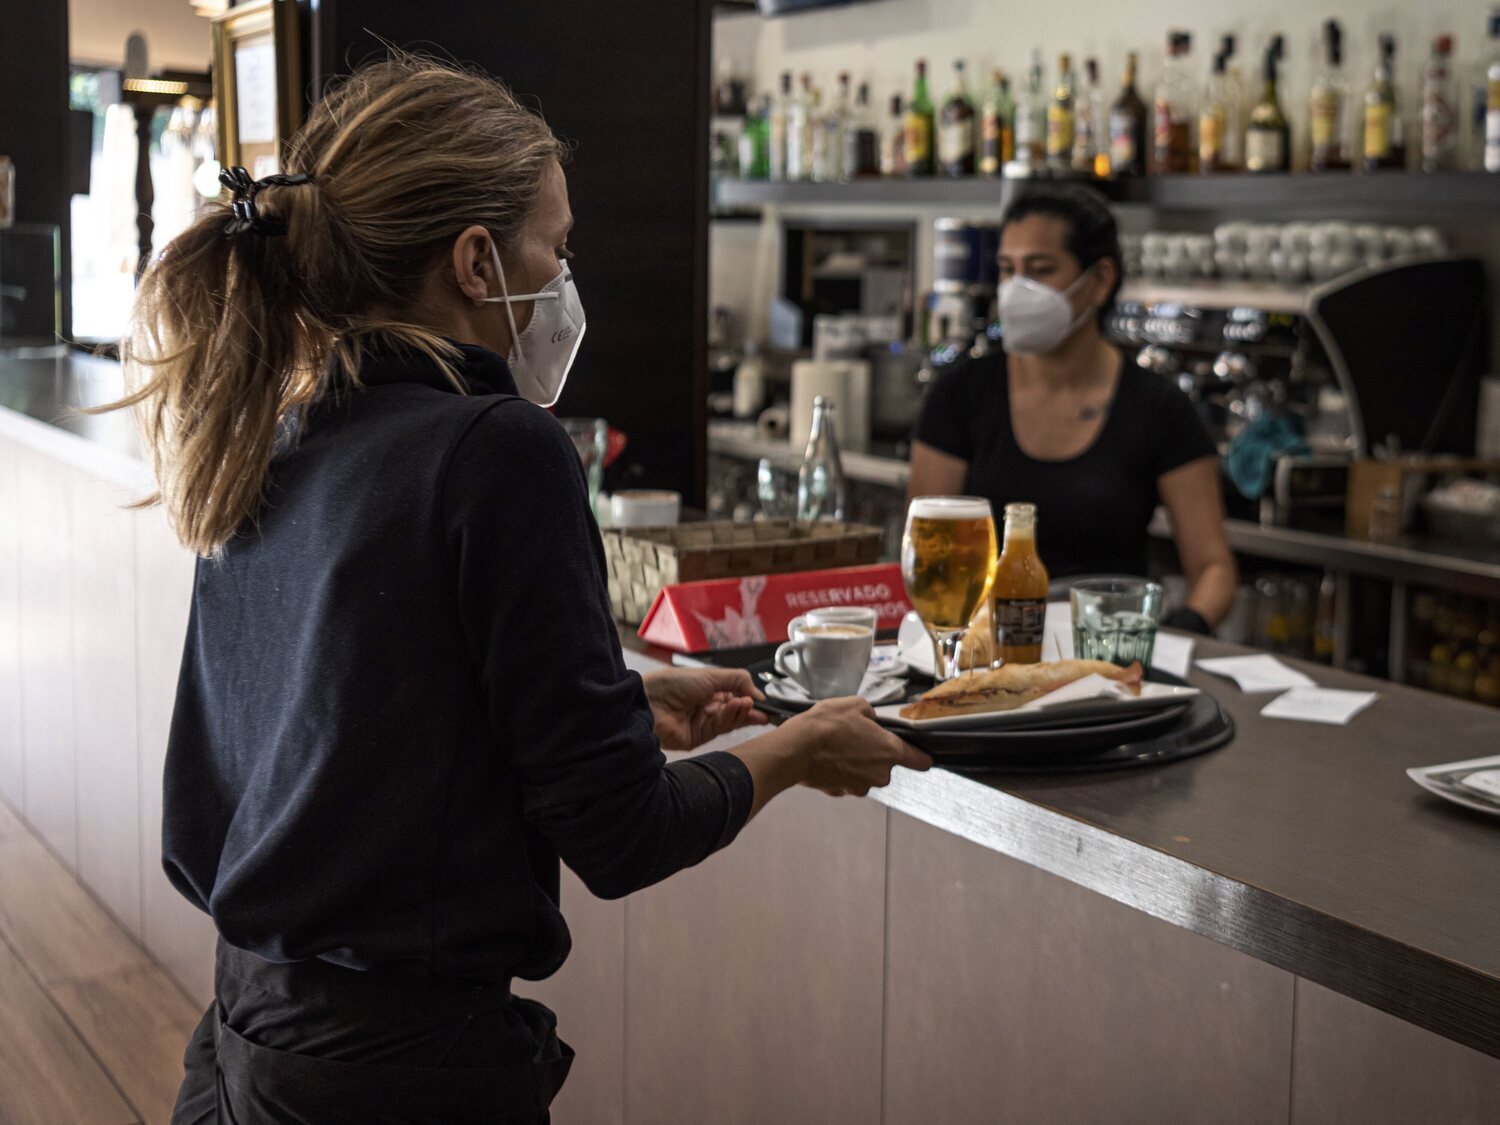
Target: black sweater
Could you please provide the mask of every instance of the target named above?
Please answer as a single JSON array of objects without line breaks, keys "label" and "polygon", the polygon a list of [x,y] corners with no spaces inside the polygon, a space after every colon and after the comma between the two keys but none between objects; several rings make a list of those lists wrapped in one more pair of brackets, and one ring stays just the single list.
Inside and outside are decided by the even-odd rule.
[{"label": "black sweater", "polygon": [[459,394],[431,361],[408,354],[372,355],[360,373],[364,388],[329,397],[304,413],[296,440],[274,458],[262,513],[213,561],[200,561],[165,768],[164,867],[175,887],[213,918],[226,941],[275,962],[315,957],[357,969],[383,968],[489,980],[548,976],[565,960],[571,942],[558,905],[559,856],[601,897],[619,897],[696,863],[734,837],[748,816],[754,789],[743,763],[721,752],[666,765],[640,679],[625,667],[609,613],[602,550],[578,456],[556,420],[519,397],[504,360],[482,348],[464,347],[463,374],[470,394]]}]

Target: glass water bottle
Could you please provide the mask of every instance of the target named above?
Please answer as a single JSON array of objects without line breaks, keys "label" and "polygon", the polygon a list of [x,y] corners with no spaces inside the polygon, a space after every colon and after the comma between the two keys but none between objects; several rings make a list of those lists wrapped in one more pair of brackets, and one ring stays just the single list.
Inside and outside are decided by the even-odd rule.
[{"label": "glass water bottle", "polygon": [[809,523],[821,520],[843,520],[845,516],[846,491],[836,434],[835,407],[833,402],[822,395],[814,398],[811,427],[805,453],[798,477],[797,498],[797,519],[799,523]]}]

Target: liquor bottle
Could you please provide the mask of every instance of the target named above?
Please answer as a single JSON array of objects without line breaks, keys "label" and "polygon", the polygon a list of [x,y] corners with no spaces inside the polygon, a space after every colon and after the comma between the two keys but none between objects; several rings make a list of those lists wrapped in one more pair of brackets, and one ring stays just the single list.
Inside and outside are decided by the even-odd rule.
[{"label": "liquor bottle", "polygon": [[1167,59],[1156,89],[1154,112],[1154,170],[1156,174],[1186,173],[1193,170],[1192,128],[1195,117],[1195,89],[1188,69],[1192,35],[1181,31],[1174,31],[1169,34]]},{"label": "liquor bottle", "polygon": [[1000,175],[1005,167],[1014,157],[1014,126],[1015,106],[1010,96],[1008,78],[998,69],[991,72],[991,84],[984,103],[981,125],[981,138],[978,168],[981,174],[992,177]]},{"label": "liquor bottle", "polygon": [[1097,58],[1089,57],[1085,63],[1085,82],[1075,94],[1075,118],[1072,166],[1074,172],[1100,178],[1107,178],[1109,173],[1107,146],[1103,140],[1106,130],[1104,101],[1099,83],[1099,66]]},{"label": "liquor bottle", "polygon": [[1227,72],[1228,57],[1222,51],[1215,55],[1199,116],[1198,133],[1198,169],[1205,174],[1229,171],[1225,151],[1225,143],[1230,130],[1230,93]]},{"label": "liquor bottle", "polygon": [[1133,52],[1128,54],[1120,95],[1111,107],[1109,115],[1109,152],[1110,174],[1117,177],[1145,175],[1147,170],[1147,108],[1136,89],[1137,55]]},{"label": "liquor bottle", "polygon": [[787,136],[786,179],[792,181],[804,180],[810,177],[810,162],[812,143],[810,120],[812,109],[811,76],[804,72],[800,79],[800,90],[790,101],[787,111]]},{"label": "liquor bottle", "polygon": [[1488,27],[1492,53],[1485,70],[1486,109],[1484,134],[1483,165],[1484,170],[1491,173],[1500,173],[1500,7],[1491,12]]},{"label": "liquor bottle", "polygon": [[867,83],[861,83],[848,121],[845,126],[842,177],[845,181],[875,176],[881,174],[880,138],[869,100],[869,87]]},{"label": "liquor bottle", "polygon": [[1404,169],[1406,164],[1404,128],[1400,110],[1399,92],[1395,76],[1395,41],[1393,35],[1380,35],[1380,59],[1365,98],[1363,141],[1363,163],[1366,172]]},{"label": "liquor bottle", "polygon": [[1261,97],[1251,112],[1246,137],[1246,170],[1253,173],[1289,172],[1291,147],[1289,125],[1280,105],[1277,85],[1279,64],[1284,47],[1283,37],[1275,36],[1265,52],[1263,72],[1264,82]]},{"label": "liquor bottle", "polygon": [[992,587],[992,620],[995,633],[994,663],[1036,663],[1040,661],[1049,581],[1047,572],[1037,552],[1035,535],[1036,507],[1029,503],[1006,504],[1004,515],[1004,539]]},{"label": "liquor bottle", "polygon": [[1233,171],[1242,169],[1244,165],[1244,148],[1247,108],[1245,87],[1235,57],[1237,42],[1235,34],[1226,34],[1221,37],[1219,54],[1224,57],[1226,65],[1224,78],[1226,118],[1221,146],[1221,159],[1224,171]]},{"label": "liquor bottle", "polygon": [[1015,155],[1012,171],[1022,176],[1037,175],[1045,166],[1048,108],[1048,99],[1043,88],[1042,64],[1040,51],[1033,48],[1027,82],[1017,104],[1015,118]]},{"label": "liquor bottle", "polygon": [[786,180],[787,174],[788,130],[790,111],[793,101],[791,72],[783,72],[780,81],[781,96],[773,106],[769,124],[769,179],[777,181]]},{"label": "liquor bottle", "polygon": [[846,506],[846,490],[836,432],[835,404],[823,396],[815,396],[810,432],[798,477],[796,518],[799,523],[844,519]]},{"label": "liquor bottle", "polygon": [[882,136],[880,162],[880,171],[883,176],[893,177],[906,175],[905,147],[905,135],[906,125],[901,94],[896,94],[891,97],[890,114]]},{"label": "liquor bottle", "polygon": [[1076,76],[1073,70],[1071,57],[1067,52],[1059,56],[1058,78],[1047,107],[1046,148],[1046,165],[1054,171],[1065,172],[1071,167],[1076,118]]},{"label": "liquor bottle", "polygon": [[1338,21],[1329,19],[1323,26],[1324,63],[1322,69],[1315,80],[1309,97],[1309,120],[1310,142],[1309,169],[1314,172],[1348,170],[1351,166],[1347,143],[1346,109],[1349,93],[1348,84],[1342,70],[1342,32]]},{"label": "liquor bottle", "polygon": [[917,60],[913,96],[906,109],[905,153],[906,175],[911,176],[933,176],[935,169],[934,144],[934,111],[928,89],[926,60]]},{"label": "liquor bottle", "polygon": [[833,182],[842,178],[845,142],[844,137],[850,113],[850,74],[846,71],[839,74],[837,94],[831,107],[816,122],[812,171],[812,178],[819,182]]},{"label": "liquor bottle", "polygon": [[954,64],[954,87],[942,106],[938,143],[939,166],[943,174],[950,177],[973,176],[976,170],[975,139],[976,114],[966,89],[964,61],[958,59]]},{"label": "liquor bottle", "polygon": [[771,98],[765,94],[747,118],[739,140],[739,176],[743,179],[765,180],[769,174]]},{"label": "liquor bottle", "polygon": [[1421,169],[1428,173],[1455,170],[1458,165],[1458,105],[1452,67],[1452,36],[1442,35],[1434,41],[1432,53],[1423,71],[1421,123]]}]

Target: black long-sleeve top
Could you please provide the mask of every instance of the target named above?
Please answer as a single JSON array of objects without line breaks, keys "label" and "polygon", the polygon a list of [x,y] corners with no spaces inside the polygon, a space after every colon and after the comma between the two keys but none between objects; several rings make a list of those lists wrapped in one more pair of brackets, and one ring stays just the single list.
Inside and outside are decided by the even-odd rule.
[{"label": "black long-sleeve top", "polygon": [[487,980],[546,977],[564,961],[571,943],[559,906],[559,856],[600,896],[619,897],[696,863],[732,839],[747,819],[754,789],[742,761],[722,752],[666,764],[640,678],[625,668],[608,607],[602,550],[578,457],[564,431],[546,412],[517,397],[507,365],[493,352],[464,346],[462,395],[430,360],[408,353],[373,354],[359,371],[363,387],[328,396],[303,414],[296,437],[273,460],[264,510],[212,561],[199,562],[165,769],[164,867],[175,887],[212,916],[226,941],[275,962],[317,957],[357,969],[387,968]]}]

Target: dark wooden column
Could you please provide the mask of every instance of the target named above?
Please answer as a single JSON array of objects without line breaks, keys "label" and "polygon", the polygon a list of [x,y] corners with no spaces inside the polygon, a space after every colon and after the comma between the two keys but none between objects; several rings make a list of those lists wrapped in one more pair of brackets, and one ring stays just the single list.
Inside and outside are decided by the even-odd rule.
[{"label": "dark wooden column", "polygon": [[590,325],[558,414],[603,416],[630,436],[625,460],[638,466],[638,485],[681,489],[692,503],[702,504],[706,474],[706,369],[708,156],[710,17],[708,0],[656,0],[646,5],[613,0],[503,0],[414,4],[406,0],[306,0],[313,92],[330,76],[382,51],[380,40],[476,63],[540,109],[553,128],[576,146],[567,171],[575,220],[575,273]]},{"label": "dark wooden column", "polygon": [[10,155],[16,167],[16,221],[20,223],[53,223],[61,227],[62,329],[64,336],[71,335],[71,261],[69,171],[68,15],[67,4],[56,0],[5,0],[0,37],[0,154]]}]

